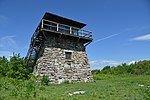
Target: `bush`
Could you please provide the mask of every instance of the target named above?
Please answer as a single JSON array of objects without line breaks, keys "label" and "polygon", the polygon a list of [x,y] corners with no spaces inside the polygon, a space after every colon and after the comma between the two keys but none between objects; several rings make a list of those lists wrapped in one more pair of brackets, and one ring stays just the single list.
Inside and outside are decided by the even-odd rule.
[{"label": "bush", "polygon": [[135,62],[134,64],[128,65],[125,63],[124,63],[120,65],[111,67],[112,66],[106,66],[101,70],[93,70],[92,73],[95,74],[112,74],[117,75],[124,74],[128,74],[143,75],[150,75],[150,60],[145,60],[143,61]]},{"label": "bush", "polygon": [[44,85],[48,85],[49,81],[48,78],[49,77],[44,75],[41,81],[41,84]]},{"label": "bush", "polygon": [[6,60],[8,59],[4,57],[0,57],[0,76],[6,77],[6,76],[11,78],[22,79],[28,79],[30,75],[29,71],[25,68],[25,62],[24,58],[21,58],[19,54],[13,54],[13,55],[10,59],[10,61]]},{"label": "bush", "polygon": [[90,71],[93,73],[91,74],[100,74],[101,71],[97,69],[95,70]]},{"label": "bush", "polygon": [[69,84],[70,83],[69,80],[65,80],[64,79],[63,84]]}]

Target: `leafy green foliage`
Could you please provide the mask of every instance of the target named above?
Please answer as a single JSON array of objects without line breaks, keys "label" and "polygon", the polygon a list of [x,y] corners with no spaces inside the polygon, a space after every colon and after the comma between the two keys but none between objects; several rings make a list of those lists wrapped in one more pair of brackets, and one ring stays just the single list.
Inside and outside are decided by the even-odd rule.
[{"label": "leafy green foliage", "polygon": [[145,88],[147,89],[144,89],[144,99],[149,100],[150,100],[150,89],[149,88]]},{"label": "leafy green foliage", "polygon": [[69,80],[65,80],[64,79],[63,84],[70,84]]},{"label": "leafy green foliage", "polygon": [[[8,95],[8,98],[11,99],[17,99],[21,98],[19,99],[24,98],[26,100],[30,98],[35,98],[37,95],[37,89],[41,88],[40,87],[40,85],[38,85],[35,81],[35,79],[25,80],[18,79],[12,78],[10,78],[4,77],[0,79],[0,91],[3,91],[5,95],[2,96]],[[6,88],[7,85],[7,90]]]},{"label": "leafy green foliage", "polygon": [[43,76],[41,81],[42,85],[48,85],[49,82],[48,77],[49,76],[44,76],[46,75]]},{"label": "leafy green foliage", "polygon": [[145,61],[140,61],[130,65],[128,65],[125,63],[121,65],[119,65],[115,67],[113,66],[114,67],[107,66],[105,67],[101,70],[93,70],[92,73],[95,74],[112,74],[116,75],[123,74],[129,74],[144,75],[150,75],[150,60],[143,60]]},{"label": "leafy green foliage", "polygon": [[29,78],[30,73],[29,72],[25,67],[25,62],[24,58],[21,58],[19,54],[13,54],[13,55],[8,62],[7,58],[4,57],[0,57],[0,76],[14,78],[21,79],[25,79]]},{"label": "leafy green foliage", "polygon": [[[149,100],[150,96],[149,94],[150,92],[150,88],[146,87],[150,85],[150,80],[149,75],[143,75],[139,76],[135,75],[121,75],[101,74],[97,74],[93,76],[95,77],[93,78],[97,77],[101,80],[96,80],[95,82],[83,83],[63,84],[52,84],[47,86],[39,84],[38,85],[35,81],[36,79],[23,80],[19,80],[17,79],[4,77],[0,79],[0,93],[1,91],[0,98],[2,100],[44,100],[75,100],[111,100],[138,100]],[[68,94],[76,91],[85,91],[85,94],[82,94],[70,96]],[[139,84],[143,84],[144,85],[143,87],[139,86]]]},{"label": "leafy green foliage", "polygon": [[3,55],[3,57],[0,57],[0,75],[2,76],[6,76],[6,74],[8,71],[8,62],[7,57],[6,59]]},{"label": "leafy green foliage", "polygon": [[[106,66],[104,69],[100,70],[94,70],[92,71],[93,75],[93,77],[95,81],[87,83],[79,83],[69,84],[69,81],[64,81],[65,84],[60,84],[58,85],[54,84],[48,85],[48,77],[44,75],[41,81],[41,84],[39,84],[35,81],[39,78],[30,74],[28,70],[25,67],[25,63],[24,58],[21,58],[19,54],[17,55],[14,54],[10,59],[11,60],[8,60],[4,57],[0,57],[0,100],[50,100],[48,99],[57,100],[88,100],[86,99],[93,100],[97,100],[102,99],[109,100],[110,98],[113,100],[127,99],[128,100],[144,100],[142,99],[149,100],[150,98],[150,88],[147,86],[150,86],[150,61],[148,60],[137,62],[134,64],[129,65],[125,64],[119,65],[115,67]],[[75,91],[81,91],[79,90],[87,91],[84,93],[86,94],[69,96],[68,94],[71,93]],[[145,85],[143,87],[139,86],[139,84]]]}]

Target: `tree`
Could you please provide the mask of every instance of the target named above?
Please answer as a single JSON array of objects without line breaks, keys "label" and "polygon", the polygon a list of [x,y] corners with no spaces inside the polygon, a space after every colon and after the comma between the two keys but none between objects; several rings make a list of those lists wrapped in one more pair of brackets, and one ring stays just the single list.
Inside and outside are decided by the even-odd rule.
[{"label": "tree", "polygon": [[5,76],[13,78],[21,79],[25,79],[29,78],[30,73],[29,72],[25,67],[25,62],[24,58],[22,58],[21,59],[20,54],[13,54],[13,55],[10,59],[10,61],[7,60],[7,58],[3,57],[0,58],[0,71],[1,73],[0,74],[5,77]]},{"label": "tree", "polygon": [[5,76],[6,76],[6,74],[8,71],[8,62],[7,57],[6,59],[3,55],[3,57],[0,57],[0,75]]},{"label": "tree", "polygon": [[101,72],[105,74],[110,74],[111,72],[111,67],[109,66],[107,66],[103,68]]}]

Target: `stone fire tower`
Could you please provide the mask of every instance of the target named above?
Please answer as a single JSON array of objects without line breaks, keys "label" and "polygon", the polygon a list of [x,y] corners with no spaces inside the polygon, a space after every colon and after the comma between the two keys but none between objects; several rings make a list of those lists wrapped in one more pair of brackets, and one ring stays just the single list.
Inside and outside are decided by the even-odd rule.
[{"label": "stone fire tower", "polygon": [[87,25],[82,23],[69,19],[49,13],[45,13],[45,14],[42,19],[35,31],[31,39],[31,41],[29,49],[26,58],[27,68],[32,68],[34,76],[35,75],[41,75],[39,76],[47,75],[50,83],[61,83],[66,80],[70,81],[71,82],[87,82],[91,80],[92,79],[92,75],[90,69],[90,65],[89,65],[87,56],[86,51],[86,46],[90,43],[92,42],[92,32],[87,31],[80,29]]}]

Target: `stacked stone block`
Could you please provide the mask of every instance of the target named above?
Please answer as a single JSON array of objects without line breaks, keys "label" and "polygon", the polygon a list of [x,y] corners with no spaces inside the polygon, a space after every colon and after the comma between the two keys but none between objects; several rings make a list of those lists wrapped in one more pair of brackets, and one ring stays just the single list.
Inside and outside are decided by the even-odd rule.
[{"label": "stacked stone block", "polygon": [[[67,80],[70,82],[89,82],[91,79],[92,81],[92,75],[90,69],[90,64],[89,66],[87,55],[85,49],[84,43],[80,42],[77,42],[77,41],[66,37],[65,39],[63,38],[59,38],[55,36],[51,36],[49,35],[45,41],[38,56],[38,59],[34,68],[34,72],[32,72],[36,75],[41,75],[39,76],[47,75],[50,83],[54,83],[58,84],[63,82]],[[70,52],[71,54],[71,59],[66,59],[65,51],[66,52]]]}]

